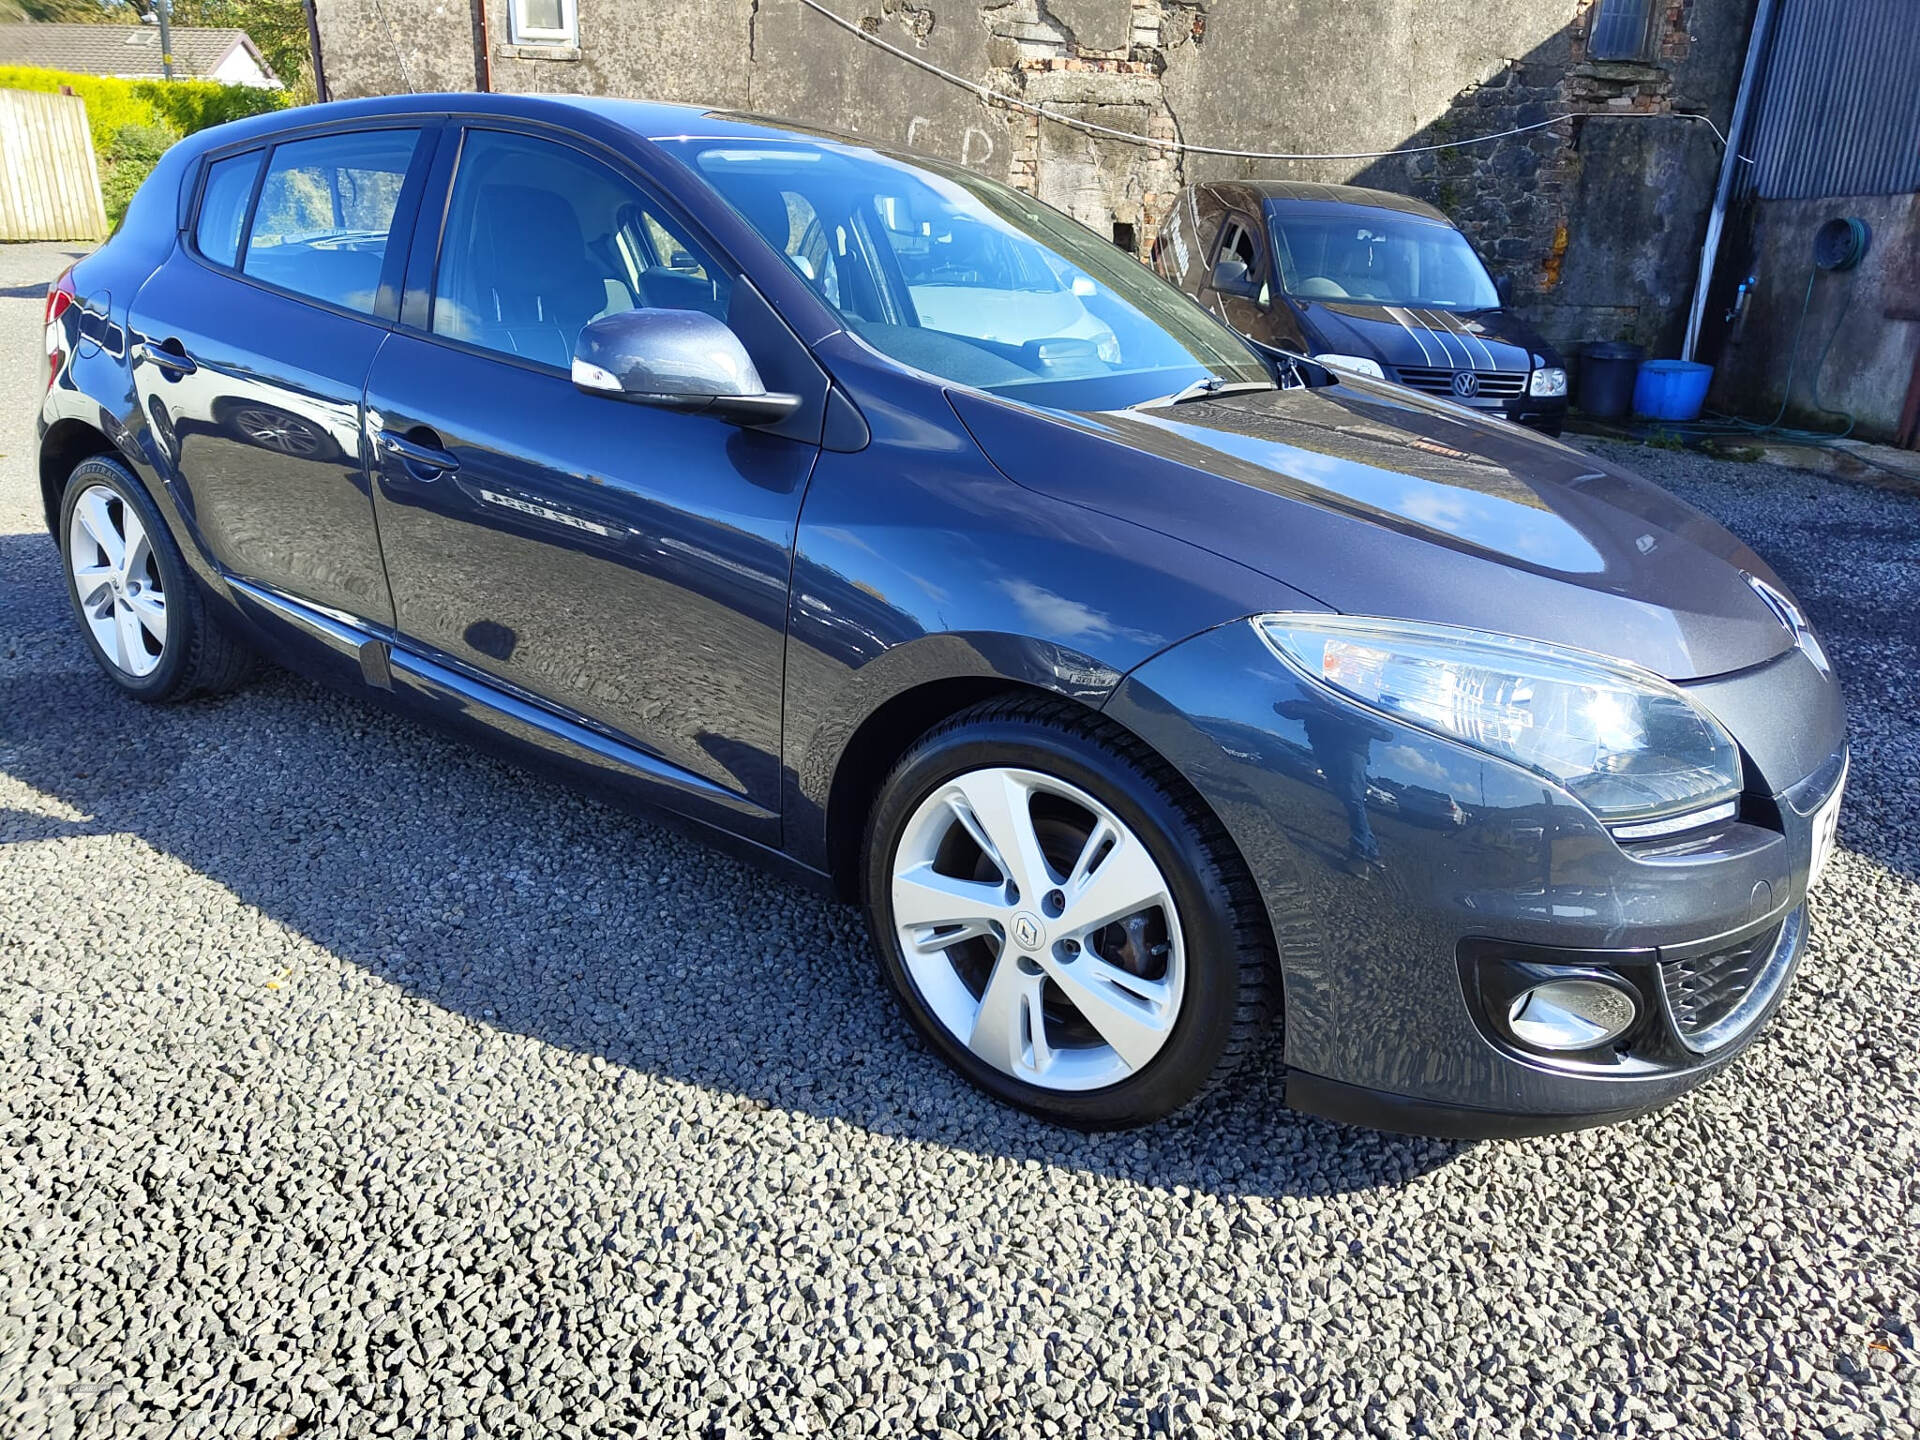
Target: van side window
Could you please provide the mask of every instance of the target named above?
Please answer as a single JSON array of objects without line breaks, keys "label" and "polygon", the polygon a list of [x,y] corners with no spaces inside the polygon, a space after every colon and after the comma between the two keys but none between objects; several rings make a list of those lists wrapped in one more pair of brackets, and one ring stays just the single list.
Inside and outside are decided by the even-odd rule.
[{"label": "van side window", "polygon": [[253,190],[264,155],[261,150],[219,160],[209,167],[203,188],[195,230],[195,246],[203,256],[219,264],[230,266],[235,264]]},{"label": "van side window", "polygon": [[1230,220],[1224,234],[1219,258],[1237,260],[1243,264],[1250,275],[1255,274],[1257,256],[1252,235],[1236,220]]},{"label": "van side window", "polygon": [[373,314],[396,208],[419,135],[414,130],[384,130],[325,136],[279,145],[273,149],[240,266],[245,274],[295,292],[361,312]]},{"label": "van side window", "polygon": [[1241,220],[1229,218],[1223,233],[1218,260],[1238,260],[1245,266],[1249,276],[1259,281],[1261,287],[1254,301],[1264,308],[1270,301],[1270,282],[1264,271],[1254,234]]}]

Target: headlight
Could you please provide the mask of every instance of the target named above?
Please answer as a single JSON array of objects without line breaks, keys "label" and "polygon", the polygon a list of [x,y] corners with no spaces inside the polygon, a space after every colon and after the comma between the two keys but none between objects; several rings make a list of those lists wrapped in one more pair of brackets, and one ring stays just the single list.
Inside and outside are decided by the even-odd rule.
[{"label": "headlight", "polygon": [[1568,393],[1567,371],[1557,367],[1543,367],[1532,370],[1529,386],[1529,394],[1534,397],[1562,397]]},{"label": "headlight", "polygon": [[1369,377],[1382,380],[1386,378],[1382,367],[1374,360],[1364,357],[1333,353],[1312,355],[1313,360],[1322,365],[1344,369]]},{"label": "headlight", "polygon": [[1685,827],[1659,824],[1665,817],[1712,809],[1698,821],[1729,815],[1742,786],[1738,747],[1723,726],[1672,683],[1623,661],[1527,639],[1439,625],[1283,612],[1256,618],[1256,628],[1279,658],[1308,677],[1388,716],[1526,767],[1563,785],[1625,838]]}]

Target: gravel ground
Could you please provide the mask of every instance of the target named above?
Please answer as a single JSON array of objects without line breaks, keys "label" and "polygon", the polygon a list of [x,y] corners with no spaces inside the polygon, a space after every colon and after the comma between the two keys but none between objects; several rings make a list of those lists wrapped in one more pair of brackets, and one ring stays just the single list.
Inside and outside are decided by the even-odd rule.
[{"label": "gravel ground", "polygon": [[1787,471],[1650,451],[1620,452],[1774,555],[1829,637],[1853,698],[1855,777],[1807,965],[1771,1032],[1713,1087],[1641,1122],[1553,1139],[1459,1146],[1339,1128],[1286,1113],[1271,1064],[1216,1101],[1149,1132],[1089,1139],[1045,1128],[976,1097],[912,1042],[874,979],[856,916],[665,832],[277,673],[230,700],[152,712],[110,696],[71,627],[24,463],[41,289],[60,261],[54,247],[0,247],[0,1222],[0,1435],[796,1435],[1914,1435],[1920,1426],[1920,877],[1916,659],[1920,501]]}]

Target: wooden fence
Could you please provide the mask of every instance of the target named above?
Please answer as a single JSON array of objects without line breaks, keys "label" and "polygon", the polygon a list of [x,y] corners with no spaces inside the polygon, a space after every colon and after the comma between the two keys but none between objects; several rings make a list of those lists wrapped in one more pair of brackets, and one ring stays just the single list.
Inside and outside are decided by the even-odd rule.
[{"label": "wooden fence", "polygon": [[33,240],[96,240],[108,233],[84,100],[72,95],[0,89],[0,241]]}]

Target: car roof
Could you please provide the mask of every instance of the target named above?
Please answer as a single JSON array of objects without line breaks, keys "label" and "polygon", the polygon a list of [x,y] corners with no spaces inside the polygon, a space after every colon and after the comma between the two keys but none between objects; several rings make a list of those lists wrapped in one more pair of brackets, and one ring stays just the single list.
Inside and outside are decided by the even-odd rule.
[{"label": "car roof", "polygon": [[213,127],[193,137],[203,149],[258,137],[269,138],[283,131],[350,121],[385,121],[448,113],[495,115],[564,125],[570,117],[592,116],[648,141],[685,137],[758,139],[815,138],[872,148],[871,140],[823,128],[705,106],[574,95],[543,95],[455,92],[374,97],[279,110]]},{"label": "car roof", "polygon": [[1365,187],[1276,180],[1272,181],[1207,181],[1204,186],[1238,209],[1291,209],[1301,206],[1359,208],[1384,210],[1451,225],[1447,216],[1435,206],[1407,195]]}]

